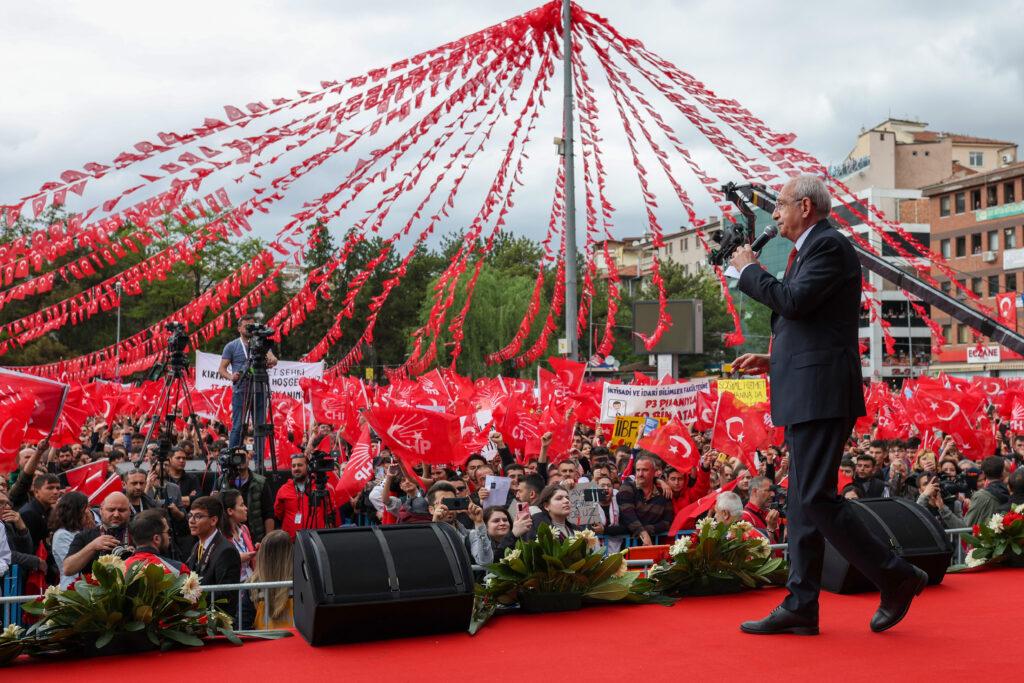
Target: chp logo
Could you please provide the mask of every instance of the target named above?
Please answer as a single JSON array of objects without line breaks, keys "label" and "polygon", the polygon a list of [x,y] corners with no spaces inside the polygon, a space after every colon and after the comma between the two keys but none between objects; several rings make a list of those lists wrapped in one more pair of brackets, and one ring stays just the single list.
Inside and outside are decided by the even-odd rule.
[{"label": "chp logo", "polygon": [[395,416],[393,423],[385,430],[388,437],[401,449],[422,455],[428,452],[432,446],[431,442],[424,438],[423,432],[427,425],[427,419],[423,416],[402,414]]}]

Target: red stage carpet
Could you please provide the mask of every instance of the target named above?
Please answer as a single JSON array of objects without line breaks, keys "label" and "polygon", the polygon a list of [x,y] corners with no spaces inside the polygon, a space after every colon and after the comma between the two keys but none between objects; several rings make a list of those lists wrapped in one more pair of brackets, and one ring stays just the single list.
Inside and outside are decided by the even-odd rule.
[{"label": "red stage carpet", "polygon": [[901,624],[885,634],[871,634],[867,624],[877,604],[877,595],[839,596],[823,593],[820,637],[750,637],[737,631],[740,620],[764,616],[782,597],[781,589],[762,590],[741,595],[682,599],[674,606],[611,606],[587,608],[579,612],[547,615],[504,615],[491,620],[475,638],[464,634],[313,648],[298,636],[275,641],[246,643],[242,648],[221,644],[200,649],[54,663],[38,662],[20,663],[0,672],[2,680],[83,682],[104,680],[179,681],[197,676],[210,680],[239,681],[387,681],[403,674],[417,681],[571,681],[788,680],[896,681],[1007,680],[1015,667],[1017,631],[1024,604],[1020,570],[997,570],[947,577],[941,586],[927,589]]}]

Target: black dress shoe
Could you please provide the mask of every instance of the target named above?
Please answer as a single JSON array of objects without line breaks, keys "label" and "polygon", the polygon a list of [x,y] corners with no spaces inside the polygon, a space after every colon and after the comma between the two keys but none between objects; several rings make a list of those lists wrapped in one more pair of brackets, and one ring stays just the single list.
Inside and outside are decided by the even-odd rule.
[{"label": "black dress shoe", "polygon": [[914,597],[920,594],[928,583],[928,576],[923,570],[912,566],[913,574],[904,580],[891,590],[882,592],[880,606],[872,618],[870,625],[872,632],[882,632],[894,626],[902,620],[907,613]]},{"label": "black dress shoe", "polygon": [[784,634],[805,635],[818,635],[819,631],[817,619],[802,616],[792,612],[780,606],[776,608],[763,620],[743,622],[740,626],[741,631],[751,634],[764,635]]}]

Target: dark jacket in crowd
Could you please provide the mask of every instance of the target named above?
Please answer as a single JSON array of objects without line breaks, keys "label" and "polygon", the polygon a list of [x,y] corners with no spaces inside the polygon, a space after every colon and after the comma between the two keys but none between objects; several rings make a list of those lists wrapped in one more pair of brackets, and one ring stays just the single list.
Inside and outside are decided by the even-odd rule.
[{"label": "dark jacket in crowd", "polygon": [[637,536],[643,531],[647,531],[653,540],[655,536],[667,533],[674,519],[674,507],[672,501],[665,497],[656,485],[650,497],[646,499],[642,490],[636,487],[634,482],[622,483],[616,497],[619,508],[619,524],[625,527],[630,535]]}]

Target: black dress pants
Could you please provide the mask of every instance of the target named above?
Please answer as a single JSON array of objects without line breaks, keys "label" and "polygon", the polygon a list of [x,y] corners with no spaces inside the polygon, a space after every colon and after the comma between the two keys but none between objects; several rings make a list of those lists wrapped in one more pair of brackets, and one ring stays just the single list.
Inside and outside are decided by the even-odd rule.
[{"label": "black dress pants", "polygon": [[790,457],[787,512],[789,560],[788,595],[781,605],[788,610],[809,617],[817,617],[825,543],[826,539],[853,565],[882,590],[893,586],[912,573],[912,567],[874,536],[855,515],[850,503],[837,494],[838,470],[846,440],[850,434],[855,419],[846,417],[811,421],[787,426],[784,434]]}]

